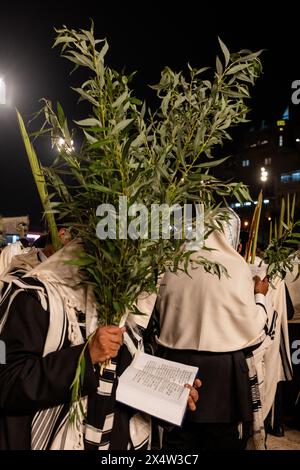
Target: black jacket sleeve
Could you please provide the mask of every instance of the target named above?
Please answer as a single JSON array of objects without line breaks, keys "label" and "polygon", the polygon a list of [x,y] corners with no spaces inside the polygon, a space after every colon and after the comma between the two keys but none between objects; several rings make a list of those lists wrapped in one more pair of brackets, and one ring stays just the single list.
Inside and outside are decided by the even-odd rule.
[{"label": "black jacket sleeve", "polygon": [[[71,385],[74,378],[79,357],[84,345],[75,346],[71,347],[67,340],[62,349],[42,357],[49,324],[49,313],[43,309],[37,299],[28,293],[20,293],[15,298],[11,306],[9,314],[0,339],[6,343],[6,364],[0,366],[0,407],[7,412],[22,412],[26,413],[70,402],[71,396]],[[87,349],[85,354],[86,362],[86,371],[83,389],[83,394],[93,393],[96,389],[97,383],[90,357]]]}]

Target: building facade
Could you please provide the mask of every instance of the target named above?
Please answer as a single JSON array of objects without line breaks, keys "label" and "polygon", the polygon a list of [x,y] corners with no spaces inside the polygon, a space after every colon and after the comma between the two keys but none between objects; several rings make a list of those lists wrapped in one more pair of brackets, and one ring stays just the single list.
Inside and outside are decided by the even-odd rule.
[{"label": "building facade", "polygon": [[[300,218],[299,208],[300,196],[300,112],[295,108],[291,113],[288,107],[282,118],[268,126],[263,122],[259,128],[253,128],[246,132],[240,139],[234,161],[234,178],[243,182],[248,185],[253,199],[253,203],[247,202],[243,204],[233,203],[233,207],[241,216],[243,229],[248,229],[258,194],[262,189],[263,195],[263,203],[262,220],[266,229],[271,220],[278,217],[282,198],[290,194],[290,201],[296,193],[296,217]],[[268,236],[264,235],[264,241]]]}]

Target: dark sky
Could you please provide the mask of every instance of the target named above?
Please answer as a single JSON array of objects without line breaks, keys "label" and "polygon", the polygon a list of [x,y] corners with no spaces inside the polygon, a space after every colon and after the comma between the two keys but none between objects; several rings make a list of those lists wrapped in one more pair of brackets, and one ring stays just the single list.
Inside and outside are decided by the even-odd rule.
[{"label": "dark sky", "polygon": [[[153,92],[146,85],[158,82],[163,66],[168,65],[178,70],[184,69],[188,61],[195,66],[213,65],[218,48],[217,39],[218,34],[232,51],[243,49],[265,49],[262,58],[264,74],[252,94],[251,106],[252,110],[251,117],[254,122],[263,119],[273,121],[280,117],[290,98],[290,82],[300,78],[300,41],[299,36],[300,10],[296,8],[294,2],[285,1],[277,4],[266,2],[255,3],[227,2],[221,7],[217,2],[191,0],[129,1],[106,0],[73,2],[61,0],[48,2],[26,1],[18,3],[6,0],[0,4],[0,76],[5,76],[13,108],[0,110],[0,213],[7,215],[30,214],[34,226],[38,224],[40,217],[38,198],[18,132],[14,111],[14,107],[19,108],[26,122],[40,106],[39,99],[43,97],[59,100],[72,118],[79,118],[81,109],[76,103],[77,97],[69,88],[76,83],[76,75],[69,76],[70,64],[59,56],[59,50],[51,48],[55,35],[53,28],[64,24],[69,27],[89,28],[90,18],[94,19],[97,37],[106,37],[111,47],[106,61],[117,70],[125,67],[127,72],[138,71],[134,85],[138,96],[150,99]],[[44,163],[51,162],[53,155],[49,144],[42,147],[42,158]]]}]

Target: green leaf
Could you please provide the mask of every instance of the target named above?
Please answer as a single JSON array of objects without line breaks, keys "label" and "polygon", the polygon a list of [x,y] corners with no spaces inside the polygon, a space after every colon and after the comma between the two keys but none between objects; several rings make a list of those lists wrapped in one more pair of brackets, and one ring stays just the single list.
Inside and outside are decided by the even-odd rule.
[{"label": "green leaf", "polygon": [[88,189],[92,189],[98,192],[109,193],[113,194],[115,191],[108,187],[106,187],[100,184],[93,183],[91,184],[87,184],[86,187]]},{"label": "green leaf", "polygon": [[218,36],[218,40],[221,48],[224,55],[225,63],[226,68],[228,64],[230,59],[230,54],[228,49],[221,39]]},{"label": "green leaf", "polygon": [[74,121],[74,123],[79,125],[82,126],[86,126],[91,127],[96,126],[101,127],[101,124],[99,120],[94,118],[89,118],[78,121]]},{"label": "green leaf", "polygon": [[221,76],[223,72],[223,66],[218,56],[216,58],[216,69],[219,76]]},{"label": "green leaf", "polygon": [[220,165],[230,158],[229,156],[228,156],[221,159],[208,162],[206,162],[196,165],[197,168],[210,168],[215,167]]},{"label": "green leaf", "polygon": [[247,63],[243,64],[239,64],[231,66],[229,70],[226,72],[228,76],[229,75],[236,74],[236,73],[242,71],[240,70],[245,70],[249,68],[249,64]]},{"label": "green leaf", "polygon": [[83,131],[85,136],[89,144],[94,144],[98,143],[98,142],[97,138],[94,137],[86,131],[84,129]]},{"label": "green leaf", "polygon": [[126,129],[134,120],[135,119],[131,118],[129,119],[125,119],[120,122],[117,124],[116,125],[111,132],[112,135],[115,135]]}]

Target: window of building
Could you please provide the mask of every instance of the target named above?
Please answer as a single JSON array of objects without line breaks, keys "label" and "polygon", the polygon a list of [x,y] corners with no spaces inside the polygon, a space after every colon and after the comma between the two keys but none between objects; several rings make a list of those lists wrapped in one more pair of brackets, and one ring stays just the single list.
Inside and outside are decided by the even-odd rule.
[{"label": "window of building", "polygon": [[264,160],[265,165],[271,165],[272,158],[270,157],[266,157]]},{"label": "window of building", "polygon": [[246,160],[242,160],[242,166],[244,167],[248,167],[250,165],[250,161],[248,159]]},{"label": "window of building", "polygon": [[297,171],[281,174],[280,180],[283,184],[296,182],[300,181],[300,170],[297,170]]}]

